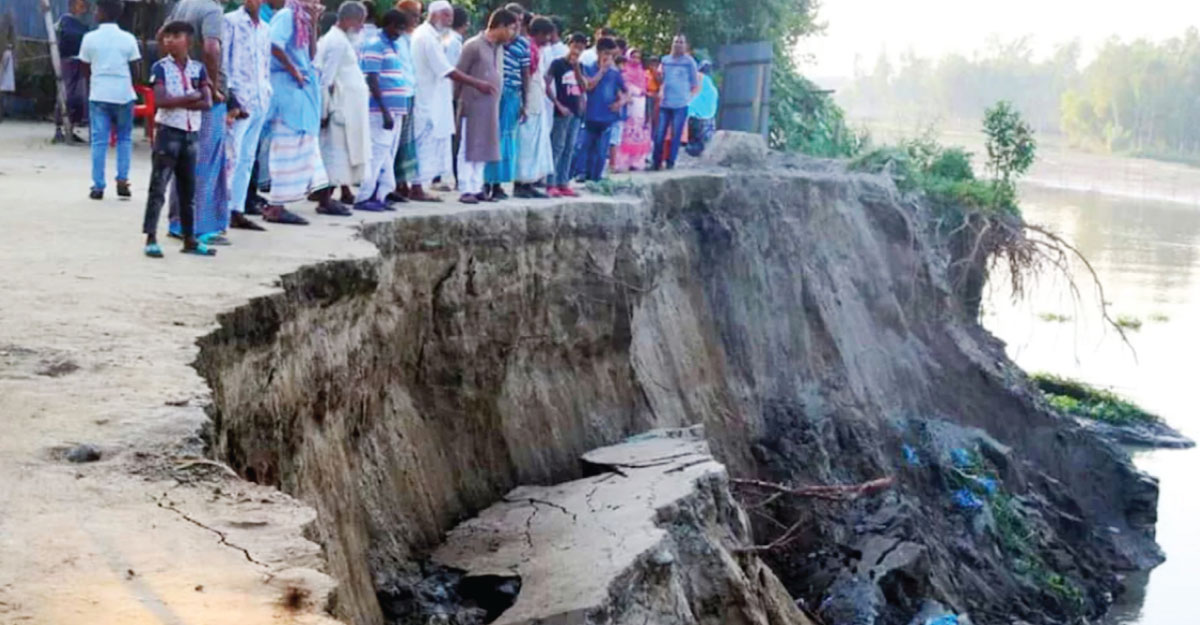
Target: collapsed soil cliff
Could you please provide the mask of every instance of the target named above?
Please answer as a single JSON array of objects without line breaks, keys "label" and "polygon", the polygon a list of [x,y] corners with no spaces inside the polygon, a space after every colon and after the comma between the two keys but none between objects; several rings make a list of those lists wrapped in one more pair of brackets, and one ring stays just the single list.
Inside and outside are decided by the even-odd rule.
[{"label": "collapsed soil cliff", "polygon": [[894,475],[898,485],[887,497],[848,504],[797,505],[780,499],[756,510],[758,541],[768,542],[794,523],[803,531],[767,558],[792,594],[831,623],[905,623],[931,599],[983,623],[1062,623],[1101,612],[1119,589],[1118,572],[1158,562],[1152,533],[1158,488],[1118,451],[1043,408],[997,343],[960,309],[945,281],[946,260],[923,227],[923,208],[901,199],[885,178],[847,173],[836,164],[793,160],[753,170],[692,171],[650,178],[640,197],[407,219],[367,227],[362,234],[381,249],[378,260],[319,264],[283,278],[283,291],[223,315],[220,329],[202,340],[198,368],[214,389],[212,452],[248,479],[280,487],[316,508],[315,539],[324,547],[330,574],[340,581],[336,611],[354,624],[402,620],[395,602],[416,596],[428,556],[451,527],[493,504],[517,484],[555,484],[583,476],[580,454],[648,429],[703,424],[715,453],[734,475],[795,483],[850,483]]}]

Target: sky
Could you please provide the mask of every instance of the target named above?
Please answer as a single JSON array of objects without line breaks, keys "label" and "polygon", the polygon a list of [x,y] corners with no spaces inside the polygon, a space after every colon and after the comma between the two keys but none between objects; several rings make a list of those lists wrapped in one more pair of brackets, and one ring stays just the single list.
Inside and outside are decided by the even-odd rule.
[{"label": "sky", "polygon": [[1196,0],[927,0],[823,0],[818,19],[828,25],[825,35],[813,37],[801,44],[800,51],[816,58],[805,66],[805,74],[816,77],[852,76],[855,56],[860,54],[863,67],[869,71],[884,48],[894,57],[911,48],[921,56],[938,56],[953,51],[968,53],[983,48],[989,36],[996,35],[1006,41],[1032,34],[1036,52],[1047,53],[1058,43],[1078,38],[1084,43],[1086,52],[1114,33],[1128,40],[1142,36],[1159,39],[1182,34],[1188,26],[1200,27],[1200,1]]}]

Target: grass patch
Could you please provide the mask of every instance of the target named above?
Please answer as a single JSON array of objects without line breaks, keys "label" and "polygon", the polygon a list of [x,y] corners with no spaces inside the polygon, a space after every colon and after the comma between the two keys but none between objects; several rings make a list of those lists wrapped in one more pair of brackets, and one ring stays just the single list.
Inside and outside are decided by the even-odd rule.
[{"label": "grass patch", "polygon": [[585,185],[586,190],[595,194],[610,197],[621,195],[641,195],[644,186],[631,177],[623,178],[605,178],[598,181],[588,181]]},{"label": "grass patch", "polygon": [[1073,416],[1090,419],[1120,426],[1144,423],[1156,423],[1160,421],[1159,417],[1109,391],[1097,388],[1082,382],[1048,374],[1040,373],[1032,376],[1034,382],[1053,408],[1059,412]]},{"label": "grass patch", "polygon": [[1123,314],[1117,317],[1115,322],[1118,327],[1129,330],[1135,331],[1140,330],[1143,325],[1143,323],[1141,319],[1135,316]]},{"label": "grass patch", "polygon": [[1039,316],[1042,321],[1054,323],[1064,323],[1072,321],[1072,317],[1056,313],[1046,312],[1039,314]]}]

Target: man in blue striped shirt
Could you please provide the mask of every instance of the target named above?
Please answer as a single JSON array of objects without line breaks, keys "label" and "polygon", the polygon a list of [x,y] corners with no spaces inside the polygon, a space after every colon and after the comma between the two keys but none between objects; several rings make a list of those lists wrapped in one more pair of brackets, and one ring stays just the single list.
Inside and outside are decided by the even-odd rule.
[{"label": "man in blue striped shirt", "polygon": [[391,9],[383,16],[379,35],[363,45],[361,65],[371,93],[369,119],[371,142],[371,161],[365,172],[354,209],[375,212],[394,209],[387,203],[387,197],[397,186],[394,170],[394,162],[400,142],[403,119],[414,92],[414,76],[412,72],[411,51],[402,35],[409,28],[412,18],[409,13]]}]

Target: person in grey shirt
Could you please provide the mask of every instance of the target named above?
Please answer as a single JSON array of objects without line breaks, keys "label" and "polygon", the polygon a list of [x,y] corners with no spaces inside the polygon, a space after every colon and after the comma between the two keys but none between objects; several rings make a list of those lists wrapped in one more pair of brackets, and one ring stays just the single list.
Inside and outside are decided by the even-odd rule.
[{"label": "person in grey shirt", "polygon": [[173,21],[182,21],[191,25],[196,33],[191,39],[189,56],[202,62],[214,86],[213,98],[214,104],[224,102],[227,95],[227,77],[221,65],[221,42],[224,30],[223,7],[215,0],[180,0],[167,17],[166,23]]}]

